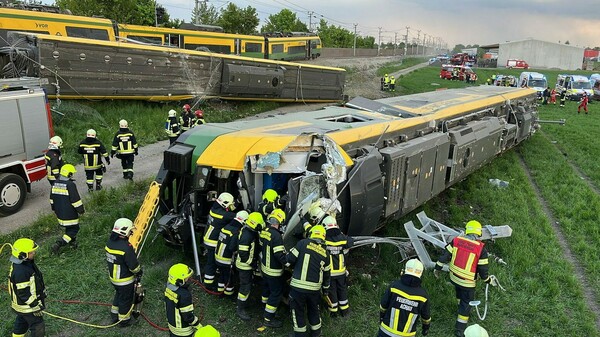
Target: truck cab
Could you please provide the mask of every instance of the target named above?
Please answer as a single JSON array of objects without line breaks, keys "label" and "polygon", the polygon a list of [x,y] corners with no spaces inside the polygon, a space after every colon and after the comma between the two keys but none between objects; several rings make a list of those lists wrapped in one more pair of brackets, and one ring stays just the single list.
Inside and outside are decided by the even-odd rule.
[{"label": "truck cab", "polygon": [[579,100],[582,98],[584,91],[588,96],[592,98],[593,92],[592,86],[590,81],[587,77],[580,75],[563,74],[559,74],[557,78],[556,87],[557,92],[566,91],[566,98],[572,100]]},{"label": "truck cab", "polygon": [[0,124],[0,133],[2,141],[0,143],[0,216],[6,216],[17,212],[24,204],[27,192],[31,192],[31,183],[46,177],[45,162],[44,155],[47,149],[49,139],[53,134],[51,114],[46,94],[40,85],[47,84],[47,79],[6,79],[0,81],[0,109],[3,115],[3,120]]},{"label": "truck cab", "polygon": [[521,87],[526,87],[536,89],[538,97],[541,100],[543,91],[548,87],[548,84],[546,76],[540,73],[534,72],[521,72],[519,79],[519,83]]}]

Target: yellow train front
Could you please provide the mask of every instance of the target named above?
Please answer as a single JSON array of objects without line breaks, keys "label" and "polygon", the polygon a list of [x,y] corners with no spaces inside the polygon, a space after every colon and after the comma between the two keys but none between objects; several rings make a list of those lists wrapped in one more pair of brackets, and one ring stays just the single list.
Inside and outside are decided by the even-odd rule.
[{"label": "yellow train front", "polygon": [[[298,219],[297,212],[300,205],[321,199],[334,204],[330,211],[336,210],[339,226],[350,235],[372,234],[386,219],[397,218],[421,205],[505,151],[531,136],[537,127],[536,90],[488,86],[481,86],[395,97],[376,101],[358,98],[347,103],[345,107],[329,107],[318,111],[297,113],[222,124],[206,124],[182,134],[177,143],[164,153],[164,163],[155,181],[161,183],[161,214],[181,212],[181,203],[191,202],[195,223],[202,227],[212,202],[219,193],[227,191],[233,194],[244,209],[255,209],[265,189],[272,188],[289,199],[286,210],[289,219]],[[172,239],[179,235],[166,226],[166,236]]]}]

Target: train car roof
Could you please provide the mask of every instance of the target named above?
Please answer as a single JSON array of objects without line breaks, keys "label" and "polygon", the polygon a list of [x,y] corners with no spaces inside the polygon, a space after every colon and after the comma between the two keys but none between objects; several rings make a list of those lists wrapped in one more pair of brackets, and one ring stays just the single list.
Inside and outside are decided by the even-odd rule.
[{"label": "train car roof", "polygon": [[66,14],[58,13],[35,11],[20,9],[4,8],[0,7],[0,18],[23,19],[37,19],[61,22],[63,23],[94,24],[103,24],[101,25],[112,27],[112,20],[105,18],[89,17]]},{"label": "train car roof", "polygon": [[[341,149],[348,149],[355,143],[371,139],[375,142],[383,132],[392,132],[459,116],[473,111],[477,111],[500,104],[508,100],[535,94],[536,90],[508,87],[481,86],[462,89],[452,89],[406,96],[400,96],[374,101],[363,99],[350,101],[347,105],[354,108],[331,106],[318,111],[293,113],[282,115],[275,115],[259,119],[238,121],[227,123],[209,123],[193,129],[182,136],[180,141],[197,146],[194,152],[198,155],[197,165],[233,170],[242,170],[247,156],[264,154],[283,151],[294,139],[303,134],[319,134],[329,136]],[[344,151],[347,166],[353,165],[351,161]]]}]

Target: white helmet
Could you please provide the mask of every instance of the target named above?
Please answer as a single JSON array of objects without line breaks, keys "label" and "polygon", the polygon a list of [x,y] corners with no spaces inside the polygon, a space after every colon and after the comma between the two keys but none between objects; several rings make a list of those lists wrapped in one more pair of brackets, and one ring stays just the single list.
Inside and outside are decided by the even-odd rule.
[{"label": "white helmet", "polygon": [[233,205],[234,200],[233,196],[230,193],[224,192],[220,194],[216,201],[220,205],[224,208],[227,209],[231,206]]},{"label": "white helmet", "polygon": [[464,332],[464,336],[467,337],[489,337],[489,335],[485,329],[477,324],[475,324],[466,328]]},{"label": "white helmet", "polygon": [[405,266],[404,273],[404,274],[409,275],[411,275],[420,278],[423,272],[424,268],[422,262],[417,259],[412,259],[408,261],[407,262]]},{"label": "white helmet", "polygon": [[88,131],[87,129],[86,136],[92,138],[96,138],[97,133],[96,132],[94,129],[89,129]]},{"label": "white helmet", "polygon": [[170,111],[169,109],[168,116],[169,117],[176,117],[176,111],[172,109]]},{"label": "white helmet", "polygon": [[321,219],[325,216],[325,213],[320,206],[316,205],[312,205],[309,211],[310,219],[313,221],[317,221]]},{"label": "white helmet", "polygon": [[247,211],[243,210],[238,212],[237,211],[235,218],[239,223],[244,224],[247,219],[248,219],[249,215],[249,214]]},{"label": "white helmet", "polygon": [[50,138],[49,145],[49,149],[57,149],[63,146],[63,142],[60,136],[52,136],[54,137]]},{"label": "white helmet", "polygon": [[326,229],[327,230],[336,228],[340,228],[339,227],[336,220],[333,216],[327,216],[323,219],[322,224]]},{"label": "white helmet", "polygon": [[120,128],[127,128],[128,126],[128,122],[125,120],[123,119],[119,121],[119,124]]},{"label": "white helmet", "polygon": [[133,222],[130,220],[126,218],[120,218],[115,221],[112,231],[122,236],[128,237],[130,235],[133,228]]}]

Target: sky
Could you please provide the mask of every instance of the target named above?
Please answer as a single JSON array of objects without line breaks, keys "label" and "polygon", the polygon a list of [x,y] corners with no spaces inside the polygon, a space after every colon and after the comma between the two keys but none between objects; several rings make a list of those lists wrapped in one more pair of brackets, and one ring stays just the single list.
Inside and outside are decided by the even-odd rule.
[{"label": "sky", "polygon": [[[381,39],[383,43],[403,41],[408,27],[408,42],[423,41],[424,37],[431,41],[431,36],[448,45],[451,49],[457,44],[473,44],[484,45],[532,38],[546,41],[563,43],[568,40],[571,45],[583,47],[600,47],[600,4],[598,0],[579,0],[575,1],[561,0],[207,0],[210,5],[220,8],[231,2],[240,7],[256,7],[262,26],[270,14],[275,14],[285,8],[294,11],[299,19],[309,25],[309,12],[313,12],[311,21],[314,25],[322,18],[330,23],[353,31],[355,23],[360,36],[370,35],[375,37],[375,41],[379,42],[379,27],[381,27]],[[195,0],[156,0],[165,7],[172,18],[180,18],[189,23]]]}]

